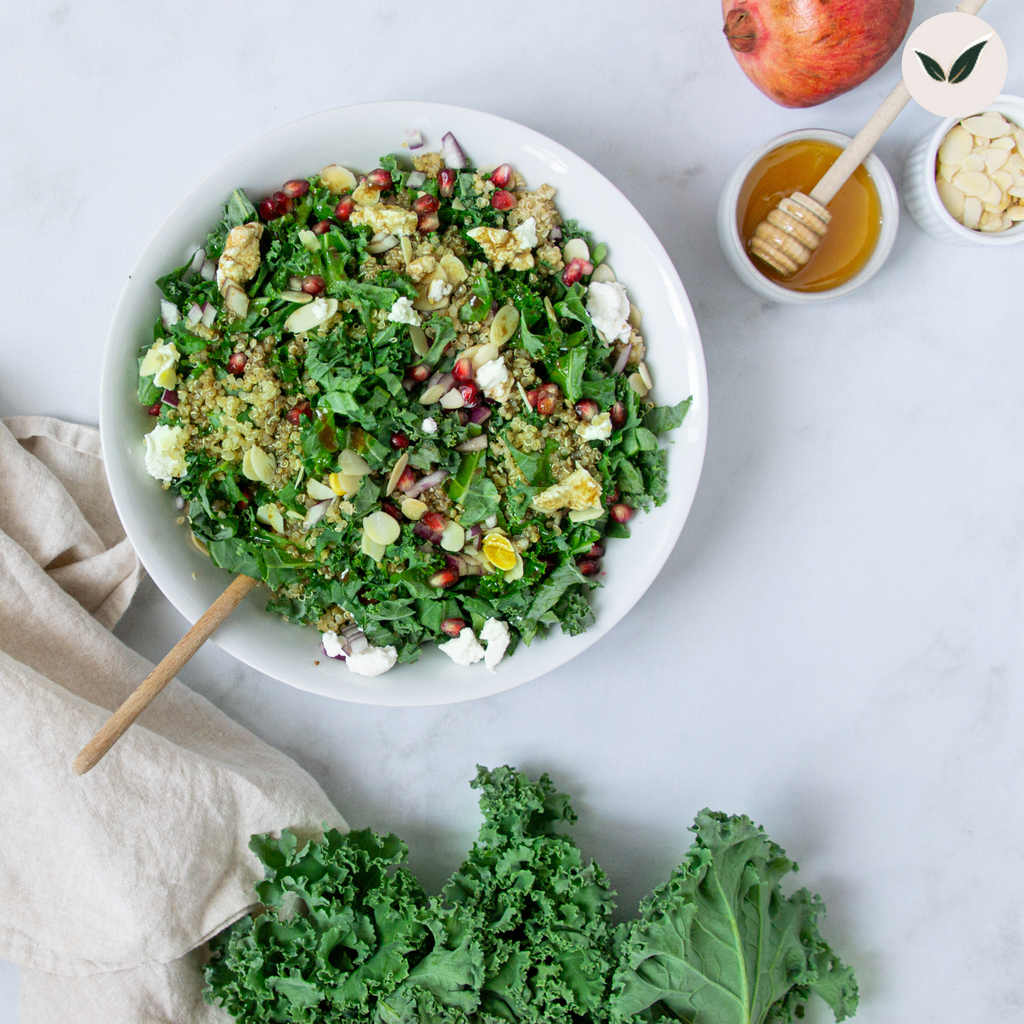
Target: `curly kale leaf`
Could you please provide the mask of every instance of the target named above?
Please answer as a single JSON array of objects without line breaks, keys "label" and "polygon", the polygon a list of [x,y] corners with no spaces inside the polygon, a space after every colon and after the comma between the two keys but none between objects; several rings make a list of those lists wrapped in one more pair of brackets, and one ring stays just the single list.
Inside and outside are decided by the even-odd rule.
[{"label": "curly kale leaf", "polygon": [[779,882],[797,866],[747,817],[730,817],[705,810],[695,820],[696,841],[679,869],[641,905],[640,918],[627,926],[613,983],[612,1016],[619,1021],[641,1014],[652,1020],[676,1020],[694,1024],[781,1024],[803,1015],[803,1003],[815,991],[831,1006],[838,1021],[852,1015],[857,1005],[857,989],[852,970],[842,964],[817,932],[817,917],[825,911],[820,899],[803,888],[787,899],[782,895]]}]

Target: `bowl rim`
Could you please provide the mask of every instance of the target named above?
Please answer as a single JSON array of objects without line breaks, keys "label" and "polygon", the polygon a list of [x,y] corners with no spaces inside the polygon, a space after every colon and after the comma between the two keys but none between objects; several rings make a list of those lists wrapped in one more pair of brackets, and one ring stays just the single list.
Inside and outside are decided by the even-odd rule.
[{"label": "bowl rim", "polygon": [[893,178],[874,150],[863,161],[877,189],[882,212],[882,226],[874,251],[861,271],[842,285],[830,290],[810,292],[788,289],[766,277],[753,265],[742,242],[738,222],[738,201],[740,192],[754,166],[767,154],[787,143],[807,139],[815,139],[834,143],[844,149],[853,141],[852,137],[836,130],[810,127],[784,133],[751,150],[736,167],[722,191],[720,202],[720,226],[725,233],[732,264],[746,284],[767,297],[791,304],[809,304],[828,301],[842,297],[864,285],[879,271],[891,252],[897,233],[899,221],[899,198]]},{"label": "bowl rim", "polygon": [[[1015,226],[999,232],[984,232],[969,228],[959,222],[948,212],[937,191],[936,165],[938,151],[944,138],[951,128],[966,118],[962,117],[950,117],[942,120],[925,139],[929,140],[923,154],[920,171],[924,178],[924,192],[943,224],[959,238],[977,245],[996,246],[1014,244],[1024,239],[1024,220]],[[1024,130],[1024,98],[1008,94],[1001,94],[987,106],[985,110],[995,110]],[[1008,116],[1005,110],[998,109],[1001,104],[1009,107],[1016,113],[1016,119]]]},{"label": "bowl rim", "polygon": [[[417,100],[384,100],[330,108],[279,126],[228,155],[198,181],[168,213],[140,253],[117,302],[105,345],[101,376],[100,421],[103,454],[112,496],[129,538],[157,586],[185,618],[194,622],[209,602],[199,602],[161,551],[154,524],[138,516],[132,478],[136,470],[126,443],[115,429],[129,414],[116,406],[123,354],[140,335],[137,322],[128,317],[128,297],[156,285],[143,276],[150,253],[180,241],[181,231],[172,231],[182,213],[201,201],[217,179],[231,169],[235,182],[244,180],[236,170],[248,157],[265,154],[300,137],[308,149],[307,133],[333,125],[347,115],[390,119],[398,135],[418,117],[457,120],[469,126],[479,118],[488,132],[508,128],[518,133],[516,144],[547,161],[566,159],[568,173],[575,166],[587,174],[588,187],[611,193],[629,223],[630,233],[621,235],[615,244],[635,248],[657,270],[655,286],[673,317],[663,325],[670,348],[676,327],[677,360],[682,362],[694,402],[676,445],[686,451],[685,474],[679,476],[666,504],[659,509],[665,520],[645,538],[651,544],[640,571],[633,576],[627,599],[614,601],[600,611],[597,622],[581,635],[561,640],[555,630],[550,654],[542,665],[495,676],[456,686],[461,692],[456,696],[420,691],[415,686],[378,688],[375,680],[352,676],[316,681],[288,678],[279,668],[282,659],[251,654],[239,640],[238,616],[245,613],[245,602],[213,639],[225,650],[247,665],[300,689],[346,701],[378,706],[420,706],[443,705],[494,695],[553,672],[606,635],[636,605],[664,567],[688,517],[698,487],[706,451],[709,401],[706,365],[699,330],[690,300],[669,255],[648,222],[613,183],[576,153],[532,128],[482,110]],[[451,667],[444,655],[427,648],[427,656]],[[222,590],[229,577],[225,572],[220,584]],[[294,631],[294,624],[274,623]],[[397,139],[390,150],[400,152]]]}]

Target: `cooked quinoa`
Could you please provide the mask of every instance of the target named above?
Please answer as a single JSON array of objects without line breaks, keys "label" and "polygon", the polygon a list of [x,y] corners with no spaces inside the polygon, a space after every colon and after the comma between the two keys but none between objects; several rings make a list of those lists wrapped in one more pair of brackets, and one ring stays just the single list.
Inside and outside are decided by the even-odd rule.
[{"label": "cooked quinoa", "polygon": [[633,512],[664,500],[666,458],[656,436],[681,422],[689,403],[661,409],[652,403],[639,313],[604,260],[606,250],[573,222],[562,222],[549,184],[532,189],[510,166],[450,169],[438,153],[422,153],[407,171],[392,157],[361,178],[338,164],[288,184],[255,207],[240,190],[233,193],[203,252],[159,281],[165,296],[152,343],[140,353],[139,399],[157,420],[146,440],[146,468],[187,503],[182,522],[218,566],[262,578],[272,589],[268,610],[343,639],[357,636],[413,662],[423,642],[442,642],[494,619],[508,628],[513,648],[557,622],[565,632],[581,632],[594,620],[585,595],[603,576],[601,559],[609,538],[627,537]]}]

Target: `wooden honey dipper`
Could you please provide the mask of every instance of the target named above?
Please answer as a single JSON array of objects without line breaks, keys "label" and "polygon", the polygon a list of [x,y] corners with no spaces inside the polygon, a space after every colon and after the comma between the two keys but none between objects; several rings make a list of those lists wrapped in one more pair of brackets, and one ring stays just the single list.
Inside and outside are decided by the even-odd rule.
[{"label": "wooden honey dipper", "polygon": [[[806,264],[826,233],[831,219],[827,206],[866,157],[912,97],[902,77],[877,110],[825,174],[809,193],[795,192],[779,204],[757,228],[750,244],[751,253],[785,276],[791,276]],[[974,16],[984,6],[985,0],[962,0],[955,10]]]}]

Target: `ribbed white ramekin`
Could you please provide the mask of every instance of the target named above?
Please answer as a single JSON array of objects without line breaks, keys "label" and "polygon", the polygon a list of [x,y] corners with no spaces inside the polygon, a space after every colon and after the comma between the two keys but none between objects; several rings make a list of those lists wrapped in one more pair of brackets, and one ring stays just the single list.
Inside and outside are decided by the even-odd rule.
[{"label": "ribbed white ramekin", "polygon": [[[968,228],[956,221],[941,202],[936,185],[936,163],[938,150],[947,132],[963,118],[947,118],[915,145],[908,156],[905,167],[903,184],[904,198],[911,214],[921,228],[939,240],[948,244],[999,246],[1024,241],[1024,221],[1002,232],[984,232]],[[1001,114],[1008,120],[1024,128],[1024,98],[1001,94],[988,108]]]}]

